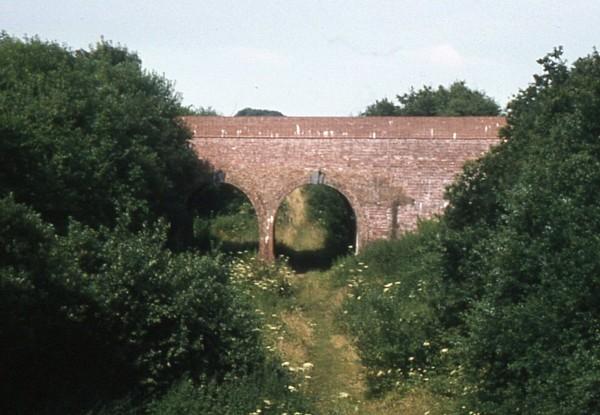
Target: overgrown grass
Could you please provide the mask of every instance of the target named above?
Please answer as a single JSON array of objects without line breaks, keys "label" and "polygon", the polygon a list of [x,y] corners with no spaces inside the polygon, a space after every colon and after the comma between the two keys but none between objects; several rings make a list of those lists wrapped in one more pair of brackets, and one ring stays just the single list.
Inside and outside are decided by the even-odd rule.
[{"label": "overgrown grass", "polygon": [[317,269],[324,270],[330,268],[335,259],[348,253],[348,246],[354,244],[355,232],[355,218],[351,207],[342,195],[332,188],[322,185],[309,185],[297,189],[290,193],[283,202],[277,214],[275,232],[276,252],[289,258],[291,267],[300,272]]},{"label": "overgrown grass", "polygon": [[[340,286],[345,285],[349,288],[349,296],[344,302],[339,320],[355,340],[362,362],[367,368],[366,378],[369,391],[373,396],[383,396],[391,391],[407,397],[419,390],[438,397],[433,401],[446,403],[439,408],[446,409],[451,405],[442,395],[455,393],[447,388],[446,378],[452,366],[450,349],[435,309],[436,299],[439,292],[441,252],[439,248],[439,225],[435,220],[420,223],[417,230],[393,241],[381,241],[371,244],[358,256],[345,258],[337,263],[331,271],[333,280]],[[441,376],[445,381],[439,382]]]},{"label": "overgrown grass", "polygon": [[286,413],[297,414],[307,414],[311,412],[311,404],[302,393],[298,392],[290,375],[281,366],[280,361],[270,360],[263,369],[241,378],[227,379],[221,382],[206,382],[199,385],[186,379],[179,382],[161,398],[151,403],[148,407],[148,415],[169,415],[192,414],[221,415],[233,415],[248,414],[252,415],[265,414],[265,415]]},{"label": "overgrown grass", "polygon": [[[399,388],[386,389],[389,393],[382,391],[375,395],[370,393],[366,379],[369,372],[362,363],[352,336],[348,336],[345,320],[352,317],[353,310],[346,308],[349,298],[354,295],[353,289],[344,284],[338,267],[331,271],[314,271],[300,275],[293,273],[284,260],[268,265],[246,253],[239,257],[233,258],[231,263],[237,282],[250,297],[255,305],[256,311],[263,319],[261,330],[266,349],[270,351],[272,357],[290,377],[295,393],[300,393],[315,403],[311,413],[347,415],[359,413],[387,415],[402,413],[410,414],[443,413],[443,409],[448,407],[447,399],[429,390],[427,384],[420,386],[415,384],[399,393]],[[351,257],[341,261],[348,264],[359,265],[355,258]],[[361,269],[370,270],[364,263]]]},{"label": "overgrown grass", "polygon": [[198,247],[204,250],[218,250],[224,252],[232,252],[248,250],[257,250],[258,246],[258,226],[257,219],[253,211],[243,210],[230,214],[220,214],[208,217],[198,217],[194,218],[193,228],[194,238]]}]

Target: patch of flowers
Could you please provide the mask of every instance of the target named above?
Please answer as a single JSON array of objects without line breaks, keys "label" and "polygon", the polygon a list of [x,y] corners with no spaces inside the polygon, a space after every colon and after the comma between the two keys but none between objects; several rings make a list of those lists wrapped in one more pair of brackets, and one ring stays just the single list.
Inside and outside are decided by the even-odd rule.
[{"label": "patch of flowers", "polygon": [[232,257],[230,263],[231,278],[233,283],[241,285],[249,288],[261,290],[287,297],[291,294],[291,281],[295,274],[289,266],[287,258],[281,256],[276,261],[270,262],[265,261],[252,254],[247,251],[239,251],[236,256]]}]

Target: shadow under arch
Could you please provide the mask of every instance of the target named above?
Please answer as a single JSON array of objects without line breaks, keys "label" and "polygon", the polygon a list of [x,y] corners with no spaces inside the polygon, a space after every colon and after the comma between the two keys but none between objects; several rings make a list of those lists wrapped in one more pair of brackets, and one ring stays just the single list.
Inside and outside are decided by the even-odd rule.
[{"label": "shadow under arch", "polygon": [[225,252],[246,251],[257,251],[259,247],[259,215],[257,201],[252,197],[252,193],[245,190],[244,186],[230,180],[214,180],[210,182],[202,183],[192,195],[189,202],[191,209],[195,212],[193,226],[195,245],[202,250],[208,250],[217,249]]},{"label": "shadow under arch", "polygon": [[356,209],[348,196],[330,182],[310,183],[303,181],[287,187],[287,193],[278,194],[275,225],[273,231],[275,242],[275,254],[288,256],[291,265],[297,272],[304,272],[313,269],[324,269],[329,268],[335,259],[350,252],[356,252],[356,244],[358,232],[358,215]]}]

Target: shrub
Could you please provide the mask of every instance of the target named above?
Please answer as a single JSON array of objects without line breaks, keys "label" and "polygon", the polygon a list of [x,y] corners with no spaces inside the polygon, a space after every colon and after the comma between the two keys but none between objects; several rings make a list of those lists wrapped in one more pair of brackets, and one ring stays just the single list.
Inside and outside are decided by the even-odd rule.
[{"label": "shrub", "polygon": [[301,393],[290,391],[287,386],[292,384],[288,374],[283,371],[274,362],[267,364],[261,369],[240,378],[229,378],[222,382],[205,381],[198,384],[185,379],[175,385],[163,396],[151,403],[148,411],[149,415],[176,415],[184,413],[194,413],[210,415],[267,414],[296,413],[309,413],[311,405]]},{"label": "shrub", "polygon": [[222,379],[228,376],[244,376],[263,365],[264,355],[257,329],[258,323],[254,313],[230,283],[227,266],[220,260],[191,254],[174,254],[164,248],[166,233],[165,226],[147,227],[136,233],[128,232],[126,221],[113,230],[102,228],[98,231],[73,222],[65,236],[55,236],[52,226],[44,223],[34,211],[7,197],[0,202],[0,225],[5,243],[0,258],[0,306],[2,326],[0,333],[0,369],[5,380],[0,387],[3,410],[9,413],[41,413],[76,412],[94,403],[124,396],[160,392],[185,373],[192,379]]},{"label": "shrub", "polygon": [[469,167],[448,193],[450,203],[444,218],[445,228],[443,239],[443,288],[444,300],[440,312],[446,326],[455,328],[455,341],[464,370],[465,396],[461,398],[465,406],[474,411],[498,414],[596,414],[600,405],[600,308],[598,300],[600,283],[599,239],[600,227],[600,199],[594,190],[600,183],[600,124],[597,115],[600,110],[600,57],[597,52],[578,60],[570,69],[561,58],[561,49],[540,60],[545,71],[509,105],[508,127],[504,133],[505,143]]},{"label": "shrub", "polygon": [[396,241],[380,241],[367,246],[360,255],[337,264],[333,272],[338,273],[338,279],[344,279],[351,289],[352,296],[344,303],[346,324],[351,334],[355,336],[361,359],[368,369],[368,379],[371,392],[382,392],[409,379],[422,379],[431,377],[434,373],[435,360],[445,345],[440,334],[441,328],[433,305],[440,276],[440,259],[438,243],[438,224],[434,222],[422,222],[417,232],[406,234]]}]

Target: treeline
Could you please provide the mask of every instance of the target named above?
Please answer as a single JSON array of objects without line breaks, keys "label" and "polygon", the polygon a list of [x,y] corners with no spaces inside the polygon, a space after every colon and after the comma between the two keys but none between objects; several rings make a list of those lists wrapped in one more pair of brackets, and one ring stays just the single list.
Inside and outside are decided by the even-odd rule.
[{"label": "treeline", "polygon": [[244,293],[231,280],[231,267],[219,256],[205,256],[188,249],[191,221],[187,205],[191,192],[208,174],[186,142],[191,134],[176,118],[186,111],[168,80],[142,69],[140,58],[122,47],[103,42],[88,50],[74,50],[35,38],[22,40],[1,33],[0,37],[0,412],[9,414],[148,413],[172,414],[196,410],[206,414],[249,413],[262,405],[266,396],[273,401],[272,410],[295,412],[306,406],[301,397],[281,387],[288,380],[275,361],[265,353],[259,329],[260,320]]},{"label": "treeline", "polygon": [[353,297],[346,302],[348,329],[356,336],[362,359],[368,367],[371,390],[376,394],[391,390],[424,389],[435,392],[445,404],[439,413],[474,414],[600,414],[600,196],[595,190],[600,182],[600,58],[596,51],[568,66],[558,49],[539,61],[544,69],[527,88],[519,92],[508,107],[508,125],[502,132],[503,142],[478,161],[468,163],[459,179],[447,191],[448,207],[439,220],[422,223],[418,230],[397,241],[375,243],[356,259],[349,259],[335,269],[342,281],[353,285]]},{"label": "treeline", "polygon": [[469,88],[464,81],[456,81],[448,87],[441,85],[435,89],[431,86],[426,85],[416,91],[412,86],[409,92],[396,96],[398,104],[386,98],[381,99],[370,105],[360,114],[364,116],[494,116],[500,114],[500,108],[497,103],[483,92]]}]

